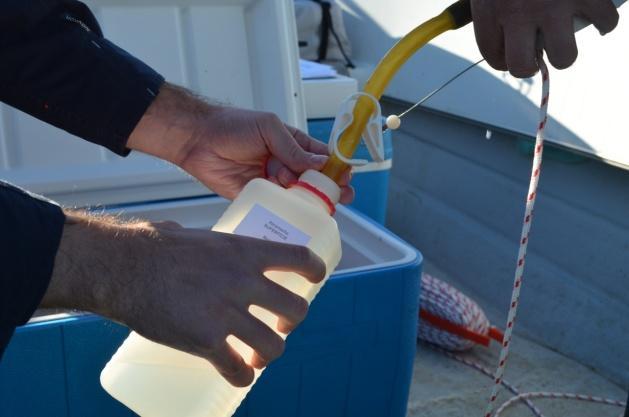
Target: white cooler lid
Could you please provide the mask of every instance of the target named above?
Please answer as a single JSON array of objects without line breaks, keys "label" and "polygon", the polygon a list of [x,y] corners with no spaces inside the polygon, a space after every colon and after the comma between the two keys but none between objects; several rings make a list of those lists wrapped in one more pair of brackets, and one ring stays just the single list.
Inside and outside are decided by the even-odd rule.
[{"label": "white cooler lid", "polygon": [[305,97],[306,114],[308,119],[335,118],[341,104],[345,99],[358,91],[358,83],[356,79],[338,74],[336,77],[328,78],[302,79],[304,97]]},{"label": "white cooler lid", "polygon": [[[262,0],[86,0],[96,15],[107,38],[146,62],[172,82],[182,85],[218,101],[241,107],[275,112],[286,123],[305,129],[306,121],[301,82],[299,78],[298,47],[292,1]],[[206,194],[210,192],[174,166],[140,153],[132,153],[128,158],[121,158],[102,148],[88,143],[5,105],[0,105],[0,178],[67,204],[84,205],[123,203]]]}]

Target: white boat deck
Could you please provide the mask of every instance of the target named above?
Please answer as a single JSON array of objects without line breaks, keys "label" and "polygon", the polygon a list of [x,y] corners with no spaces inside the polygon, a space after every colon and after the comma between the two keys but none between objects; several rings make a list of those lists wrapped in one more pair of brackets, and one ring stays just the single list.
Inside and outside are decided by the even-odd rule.
[{"label": "white boat deck", "polygon": [[[408,417],[442,417],[483,416],[493,381],[479,371],[448,357],[420,341],[416,355],[408,408]],[[552,350],[517,335],[517,327],[504,379],[521,392],[546,391],[593,395],[622,401],[626,401],[626,391],[593,370]],[[623,414],[624,409],[607,405],[587,403],[581,401],[558,399],[531,400],[546,417],[560,416],[581,417],[617,417]],[[477,347],[458,356],[481,364],[493,373],[499,356],[499,345],[493,342],[490,348]],[[527,417],[535,415],[524,404],[518,403],[506,409],[500,417]],[[423,270],[457,285],[456,281],[428,261]],[[498,407],[514,395],[503,388],[497,402]],[[489,313],[497,322],[499,314],[494,311]]]},{"label": "white boat deck", "polygon": [[[492,380],[478,371],[447,357],[420,342],[418,348],[408,406],[408,417],[442,417],[483,416],[488,397],[492,386]],[[512,347],[505,378],[521,392],[543,391],[566,392],[599,396],[624,401],[626,400],[626,392],[594,371],[568,358],[521,337],[515,337]],[[546,417],[560,416],[581,417],[617,417],[624,412],[623,408],[608,405],[587,403],[581,401],[558,399],[540,399],[532,401]],[[477,348],[460,356],[481,363],[493,371],[500,351],[495,344],[492,349]],[[506,409],[500,417],[530,417],[535,416],[524,404],[518,403]],[[504,388],[497,401],[499,405],[514,396]]]}]

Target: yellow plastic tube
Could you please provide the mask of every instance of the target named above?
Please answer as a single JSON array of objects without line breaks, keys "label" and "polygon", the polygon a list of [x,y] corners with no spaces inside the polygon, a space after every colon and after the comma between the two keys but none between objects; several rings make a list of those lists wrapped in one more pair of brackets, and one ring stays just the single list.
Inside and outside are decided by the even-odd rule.
[{"label": "yellow plastic tube", "polygon": [[[384,91],[393,77],[401,67],[415,52],[437,36],[449,30],[459,28],[469,22],[471,18],[462,20],[458,14],[459,9],[469,10],[469,3],[464,0],[453,5],[440,14],[417,27],[396,43],[381,60],[364,87],[364,91],[379,100]],[[362,134],[375,106],[367,97],[360,97],[357,101],[353,113],[353,121],[342,134],[338,142],[339,151],[347,158],[351,158],[360,142]],[[338,183],[344,172],[348,169],[347,165],[333,153],[321,172]]]}]

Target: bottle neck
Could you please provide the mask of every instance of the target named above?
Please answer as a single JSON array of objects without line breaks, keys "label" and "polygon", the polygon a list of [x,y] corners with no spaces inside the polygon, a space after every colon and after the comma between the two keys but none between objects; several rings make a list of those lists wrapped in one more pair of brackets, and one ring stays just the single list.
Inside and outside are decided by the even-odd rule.
[{"label": "bottle neck", "polygon": [[318,171],[308,170],[301,176],[297,182],[290,187],[290,190],[300,197],[321,208],[330,215],[334,215],[335,211],[335,206],[338,202],[340,197],[340,189],[336,183]]},{"label": "bottle neck", "polygon": [[318,207],[326,213],[332,215],[335,213],[335,209],[333,205],[331,205],[311,190],[298,183],[291,186],[289,191],[312,204],[313,205]]}]

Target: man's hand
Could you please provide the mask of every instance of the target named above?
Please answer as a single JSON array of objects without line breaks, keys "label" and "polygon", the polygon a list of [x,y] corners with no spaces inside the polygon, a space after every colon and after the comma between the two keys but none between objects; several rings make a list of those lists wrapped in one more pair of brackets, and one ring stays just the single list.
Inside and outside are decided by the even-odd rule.
[{"label": "man's hand", "polygon": [[618,14],[611,0],[471,0],[472,12],[477,43],[483,56],[492,67],[498,70],[510,71],[513,76],[523,78],[532,76],[538,71],[537,56],[537,40],[539,35],[550,62],[555,68],[564,69],[573,64],[577,57],[577,46],[574,33],[574,17],[583,18],[592,23],[603,34],[610,32],[617,26]]},{"label": "man's hand", "polygon": [[273,330],[249,313],[249,306],[256,305],[265,308],[281,318],[277,329],[287,334],[304,319],[308,309],[306,301],[265,277],[262,273],[272,270],[292,270],[314,283],[321,282],[326,272],[324,263],[307,248],[209,231],[183,228],[174,223],[122,223],[110,218],[98,218],[74,214],[68,214],[50,285],[41,304],[45,308],[73,308],[97,313],[127,325],[146,338],[208,359],[232,385],[246,386],[252,382],[253,370],[226,341],[227,336],[234,335],[254,349],[256,353],[251,365],[261,368],[282,354],[285,342]]},{"label": "man's hand", "polygon": [[[273,114],[210,104],[182,88],[165,84],[157,97],[133,132],[126,146],[154,155],[178,165],[220,195],[234,199],[249,180],[266,175],[270,180],[283,186],[287,186],[296,181],[298,176],[307,169],[321,170],[327,159],[327,146],[295,128],[285,125]],[[349,203],[353,198],[353,190],[348,185],[350,179],[349,171],[342,183],[341,203]]]}]

